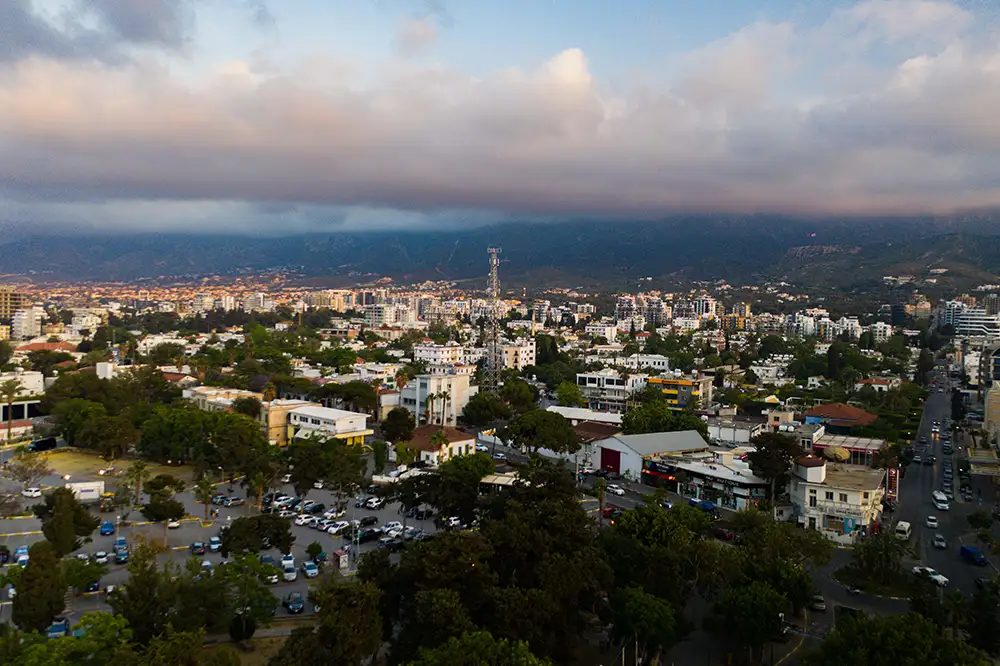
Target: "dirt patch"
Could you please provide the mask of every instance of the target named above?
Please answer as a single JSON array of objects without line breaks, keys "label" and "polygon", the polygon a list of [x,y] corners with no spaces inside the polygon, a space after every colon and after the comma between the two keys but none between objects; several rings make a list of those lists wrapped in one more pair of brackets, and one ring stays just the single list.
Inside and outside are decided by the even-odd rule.
[{"label": "dirt patch", "polygon": [[[266,666],[271,659],[279,652],[285,641],[286,637],[276,637],[272,638],[257,638],[249,640],[245,650],[231,644],[227,645],[235,650],[239,657],[242,666]],[[205,647],[205,652],[210,655],[224,649],[220,644]]]},{"label": "dirt patch", "polygon": [[[94,452],[70,447],[64,447],[43,453],[56,474],[60,476],[70,475],[71,481],[86,481],[105,480],[110,490],[115,487],[116,474],[103,476],[98,473],[109,464]],[[190,466],[170,466],[154,463],[148,463],[148,469],[151,477],[160,474],[170,474],[182,480],[187,484],[192,484],[194,477],[194,468]],[[135,458],[116,460],[113,464],[117,474],[123,473],[135,460]]]}]

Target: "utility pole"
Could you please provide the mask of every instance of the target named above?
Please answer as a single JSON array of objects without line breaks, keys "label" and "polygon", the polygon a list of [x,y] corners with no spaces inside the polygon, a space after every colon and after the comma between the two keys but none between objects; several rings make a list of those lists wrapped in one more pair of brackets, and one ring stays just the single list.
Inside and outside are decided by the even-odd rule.
[{"label": "utility pole", "polygon": [[490,247],[488,251],[490,258],[490,270],[488,284],[488,315],[486,349],[486,379],[485,390],[495,394],[499,392],[500,377],[504,366],[503,357],[503,350],[500,339],[499,308],[500,296],[499,270],[501,247]]}]

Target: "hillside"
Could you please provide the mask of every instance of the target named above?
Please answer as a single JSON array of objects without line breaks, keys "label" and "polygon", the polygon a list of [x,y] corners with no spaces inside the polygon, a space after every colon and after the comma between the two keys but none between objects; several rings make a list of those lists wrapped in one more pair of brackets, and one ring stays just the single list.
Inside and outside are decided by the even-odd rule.
[{"label": "hillside", "polygon": [[459,231],[321,234],[272,238],[179,235],[87,236],[35,236],[0,245],[0,273],[29,275],[35,279],[128,280],[145,277],[232,274],[290,267],[308,277],[332,276],[340,281],[369,273],[407,281],[429,279],[480,279],[487,270],[486,247],[502,245],[504,283],[513,286],[545,280],[555,284],[624,285],[645,277],[697,280],[723,279],[739,282],[782,279],[796,284],[859,289],[880,284],[882,276],[900,274],[926,275],[929,268],[949,268],[945,281],[983,282],[993,280],[1000,271],[1000,226],[987,220],[794,220],[763,216],[741,218],[678,217],[658,222],[507,224]]}]

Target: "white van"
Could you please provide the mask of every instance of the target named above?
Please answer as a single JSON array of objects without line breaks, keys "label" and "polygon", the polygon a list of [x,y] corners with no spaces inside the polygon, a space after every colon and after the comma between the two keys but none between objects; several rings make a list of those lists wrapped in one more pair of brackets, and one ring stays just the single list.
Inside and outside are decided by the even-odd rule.
[{"label": "white van", "polygon": [[899,521],[896,526],[894,534],[897,538],[904,541],[909,539],[912,533],[912,528],[910,523],[905,521]]},{"label": "white van", "polygon": [[932,494],[932,499],[936,509],[944,511],[950,510],[950,506],[948,498],[942,491],[934,491]]}]

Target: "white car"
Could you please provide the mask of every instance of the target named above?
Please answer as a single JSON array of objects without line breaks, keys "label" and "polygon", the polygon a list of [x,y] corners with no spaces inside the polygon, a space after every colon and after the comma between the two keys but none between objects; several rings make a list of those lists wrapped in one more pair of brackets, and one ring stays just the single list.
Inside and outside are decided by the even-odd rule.
[{"label": "white car", "polygon": [[334,507],[325,511],[322,516],[327,519],[334,519],[339,518],[345,514],[345,509],[341,508]]},{"label": "white car", "polygon": [[936,516],[928,516],[925,523],[928,528],[938,528],[939,524]]},{"label": "white car", "polygon": [[287,509],[282,509],[277,515],[281,518],[286,518],[293,517],[298,515],[296,511],[291,510]]},{"label": "white car", "polygon": [[36,487],[30,487],[32,488],[27,488],[22,491],[22,496],[29,498],[38,498],[42,497],[42,492],[40,488]]},{"label": "white car", "polygon": [[94,561],[98,564],[108,564],[108,553],[104,551],[97,551],[94,556]]},{"label": "white car", "polygon": [[168,529],[179,529],[181,524],[179,520],[169,520],[166,525]]},{"label": "white car", "polygon": [[295,560],[293,555],[289,553],[290,554],[284,554],[281,559],[280,564],[281,568],[290,567],[295,567]]},{"label": "white car", "polygon": [[941,549],[947,549],[947,544],[946,540],[944,536],[940,534],[935,534],[933,540],[933,547]]},{"label": "white car", "polygon": [[328,526],[326,530],[329,534],[333,535],[337,535],[350,526],[350,523],[346,521],[337,521]]},{"label": "white car", "polygon": [[387,530],[383,530],[384,535],[391,539],[395,539],[403,535],[404,529],[400,526]]},{"label": "white car", "polygon": [[606,491],[611,494],[619,496],[623,496],[625,494],[625,490],[621,487],[615,484],[607,485]]},{"label": "white car", "polygon": [[447,527],[452,528],[461,527],[462,525],[461,521],[458,517],[452,516],[447,519],[446,524]]},{"label": "white car", "polygon": [[289,582],[294,582],[297,578],[297,569],[293,566],[287,566],[283,568],[283,572],[282,576],[284,581]]},{"label": "white car", "polygon": [[392,521],[383,525],[382,529],[383,533],[398,529],[401,530],[403,529],[403,525],[398,521]]},{"label": "white car", "polygon": [[303,514],[296,517],[294,521],[295,525],[301,526],[304,525],[314,518],[308,514]]},{"label": "white car", "polygon": [[316,480],[318,481],[314,482],[313,487],[315,489],[323,489],[324,485],[324,481],[322,480]]},{"label": "white car", "polygon": [[939,586],[942,587],[946,587],[949,583],[949,579],[931,568],[918,565],[913,567],[912,572],[918,576],[925,576],[929,578]]}]

